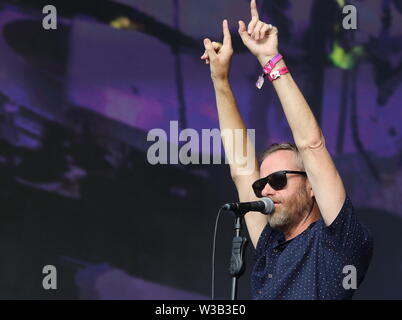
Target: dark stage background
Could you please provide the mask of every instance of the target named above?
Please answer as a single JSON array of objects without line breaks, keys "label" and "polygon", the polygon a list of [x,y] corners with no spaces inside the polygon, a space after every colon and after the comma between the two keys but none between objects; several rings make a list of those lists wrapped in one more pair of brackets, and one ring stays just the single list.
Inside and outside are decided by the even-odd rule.
[{"label": "dark stage background", "polygon": [[[221,39],[221,20],[227,18],[232,28],[236,53],[232,65],[231,79],[239,105],[249,127],[256,129],[256,145],[258,152],[272,142],[292,139],[287,123],[273,90],[267,85],[259,92],[253,85],[260,68],[255,58],[245,51],[237,35],[237,19],[249,20],[249,2],[245,0],[119,0],[80,0],[34,1],[0,0],[0,253],[0,299],[208,299],[210,292],[212,235],[217,210],[221,204],[238,199],[226,165],[152,165],[147,162],[148,131],[156,127],[169,131],[169,121],[178,121],[180,128],[218,128],[213,91],[208,68],[198,60],[203,52],[202,38]],[[372,0],[350,2],[358,9],[358,30],[341,29],[343,1],[303,0],[260,0],[258,4],[264,19],[279,27],[281,51],[322,126],[328,145],[359,215],[372,232],[375,242],[373,261],[365,280],[354,298],[383,299],[402,299],[402,133],[401,129],[402,69],[402,1]],[[216,272],[216,297],[229,299],[230,280],[227,273],[233,225],[233,216],[223,214],[218,230]],[[58,10],[58,30],[45,31],[42,27],[42,8],[47,4],[54,4]],[[42,286],[42,267],[53,264],[58,270],[58,289],[45,291]],[[247,272],[240,281],[240,298],[250,299],[249,278],[253,251],[250,245],[247,256]]]}]

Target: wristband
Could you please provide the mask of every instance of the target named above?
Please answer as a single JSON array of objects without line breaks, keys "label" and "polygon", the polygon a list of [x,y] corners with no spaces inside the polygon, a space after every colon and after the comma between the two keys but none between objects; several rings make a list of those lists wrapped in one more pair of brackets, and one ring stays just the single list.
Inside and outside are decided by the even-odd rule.
[{"label": "wristband", "polygon": [[273,71],[268,75],[269,79],[271,82],[275,80],[280,77],[280,76],[290,72],[286,66],[279,69],[280,70]]},{"label": "wristband", "polygon": [[264,82],[264,78],[268,73],[268,75],[271,73],[275,66],[283,57],[280,53],[277,53],[273,58],[269,60],[263,68],[263,73],[259,76],[257,81],[256,83],[256,87],[259,89],[261,89]]}]

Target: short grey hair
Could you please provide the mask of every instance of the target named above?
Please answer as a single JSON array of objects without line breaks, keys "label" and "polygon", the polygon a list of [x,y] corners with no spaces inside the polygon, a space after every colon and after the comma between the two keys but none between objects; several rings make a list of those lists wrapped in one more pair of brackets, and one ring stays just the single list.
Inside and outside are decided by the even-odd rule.
[{"label": "short grey hair", "polygon": [[282,150],[288,150],[293,151],[295,155],[296,165],[301,171],[305,171],[304,165],[298,149],[296,145],[290,142],[282,142],[280,143],[275,143],[271,144],[268,148],[263,151],[259,159],[260,164],[264,161],[267,156],[277,151]]}]

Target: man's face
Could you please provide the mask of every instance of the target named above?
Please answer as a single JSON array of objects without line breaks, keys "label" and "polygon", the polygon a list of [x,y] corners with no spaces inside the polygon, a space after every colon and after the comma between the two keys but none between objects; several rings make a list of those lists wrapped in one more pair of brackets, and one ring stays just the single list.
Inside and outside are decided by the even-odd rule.
[{"label": "man's face", "polygon": [[[263,197],[269,197],[275,202],[275,211],[271,214],[269,222],[271,227],[284,231],[294,225],[298,224],[306,214],[310,212],[314,203],[312,196],[311,188],[305,176],[297,174],[287,174],[287,184],[282,190],[275,190],[268,183],[261,193]],[[267,156],[262,163],[260,167],[260,176],[261,178],[277,171],[286,170],[302,171],[297,166],[296,158],[294,152],[290,150],[278,150]]]}]

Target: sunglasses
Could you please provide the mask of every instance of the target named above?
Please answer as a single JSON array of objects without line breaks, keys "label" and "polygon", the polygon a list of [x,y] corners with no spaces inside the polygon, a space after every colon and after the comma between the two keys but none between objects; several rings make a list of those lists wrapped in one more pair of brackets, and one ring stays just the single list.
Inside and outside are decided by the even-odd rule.
[{"label": "sunglasses", "polygon": [[252,185],[254,192],[257,197],[262,197],[261,191],[262,193],[262,191],[265,187],[267,183],[275,190],[280,190],[284,188],[286,186],[287,182],[287,174],[298,174],[302,175],[307,176],[306,172],[302,171],[281,170],[283,171],[278,171],[271,174],[254,182]]}]

